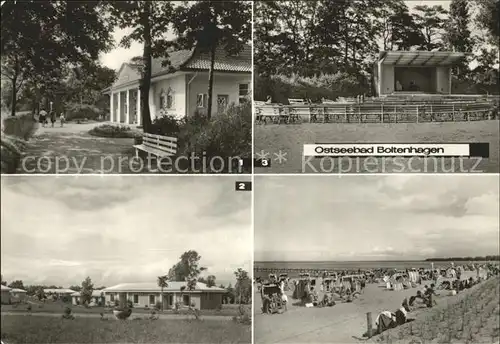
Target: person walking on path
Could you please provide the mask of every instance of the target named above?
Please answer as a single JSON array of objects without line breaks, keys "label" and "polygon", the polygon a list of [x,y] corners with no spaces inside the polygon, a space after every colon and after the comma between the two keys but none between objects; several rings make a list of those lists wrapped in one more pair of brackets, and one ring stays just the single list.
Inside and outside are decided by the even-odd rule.
[{"label": "person walking on path", "polygon": [[56,120],[56,113],[55,111],[51,111],[50,114],[50,118],[53,129],[54,128]]},{"label": "person walking on path", "polygon": [[63,127],[65,120],[64,114],[62,111],[59,118],[60,118],[60,126]]},{"label": "person walking on path", "polygon": [[43,108],[39,113],[39,123],[41,123],[44,128],[47,121],[47,113]]}]

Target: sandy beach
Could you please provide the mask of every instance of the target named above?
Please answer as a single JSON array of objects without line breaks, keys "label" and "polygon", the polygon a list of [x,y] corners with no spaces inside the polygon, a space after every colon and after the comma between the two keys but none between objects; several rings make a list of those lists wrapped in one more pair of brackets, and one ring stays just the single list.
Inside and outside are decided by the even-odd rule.
[{"label": "sandy beach", "polygon": [[[255,294],[255,314],[254,318],[255,326],[255,343],[351,343],[368,342],[363,336],[367,329],[366,313],[371,312],[374,321],[378,313],[385,310],[394,311],[400,307],[403,299],[416,294],[418,288],[414,288],[398,291],[387,290],[383,284],[368,284],[362,294],[351,303],[339,303],[333,307],[317,308],[308,308],[298,305],[298,301],[291,298],[292,290],[288,291],[289,302],[287,311],[282,314],[268,315],[261,312],[262,302],[259,294]],[[436,292],[441,295],[436,298],[439,306],[445,304],[460,296],[449,296],[449,291],[440,290]],[[431,310],[423,308],[410,313],[409,318],[425,316]],[[467,272],[463,274],[462,279],[466,279],[474,275],[474,272]],[[460,294],[471,293],[482,285],[480,284]],[[375,341],[376,337],[369,340]]]}]

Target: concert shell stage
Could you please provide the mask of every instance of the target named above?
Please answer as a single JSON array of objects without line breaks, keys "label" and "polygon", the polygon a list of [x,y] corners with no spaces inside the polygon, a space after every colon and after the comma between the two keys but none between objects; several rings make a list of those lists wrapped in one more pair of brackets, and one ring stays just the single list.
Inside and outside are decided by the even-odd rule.
[{"label": "concert shell stage", "polygon": [[415,95],[447,95],[451,94],[451,70],[461,59],[465,58],[466,54],[458,52],[434,51],[384,51],[379,53],[379,60],[374,66],[374,83],[376,95],[380,97],[402,95],[400,96]]}]

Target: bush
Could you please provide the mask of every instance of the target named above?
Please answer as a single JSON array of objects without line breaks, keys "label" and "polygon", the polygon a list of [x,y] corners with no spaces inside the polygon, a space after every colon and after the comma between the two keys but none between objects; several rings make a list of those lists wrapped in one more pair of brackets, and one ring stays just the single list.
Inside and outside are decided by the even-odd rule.
[{"label": "bush", "polygon": [[5,134],[15,136],[25,140],[28,140],[35,132],[38,126],[37,122],[35,120],[31,114],[24,114],[18,116],[5,118],[2,123],[2,129]]},{"label": "bush", "polygon": [[12,174],[16,172],[24,149],[26,144],[26,142],[14,136],[7,136],[2,133],[1,138],[1,148],[0,152],[1,162],[1,173],[5,173]]},{"label": "bush", "polygon": [[150,133],[155,134],[167,136],[177,136],[180,131],[180,124],[182,123],[173,116],[169,115],[165,115],[156,119],[152,123]]},{"label": "bush", "polygon": [[315,102],[323,98],[333,100],[339,97],[351,97],[363,94],[370,94],[370,86],[365,76],[339,72],[334,74],[325,74],[314,77],[305,77],[294,75],[291,76],[277,75],[269,77],[255,77],[255,90],[254,96],[255,100],[265,101],[270,94],[272,101],[277,103],[288,104],[288,99],[309,99]]},{"label": "bush", "polygon": [[251,325],[252,323],[251,311],[247,308],[242,306],[240,306],[238,310],[238,315],[233,317],[233,321],[239,322],[239,323],[247,325]]},{"label": "bush", "polygon": [[154,309],[158,311],[161,310],[162,307],[162,303],[160,302],[156,302],[156,305],[155,303]]},{"label": "bush", "polygon": [[65,118],[67,121],[88,120],[98,120],[100,117],[105,115],[104,111],[93,105],[72,103],[67,105],[65,111]]},{"label": "bush", "polygon": [[234,157],[238,156],[242,158],[251,156],[251,138],[252,124],[251,101],[240,105],[231,104],[225,113],[216,115],[208,121],[203,115],[199,114],[185,120],[178,137],[179,143],[179,154],[186,156],[193,154],[196,156],[202,156],[204,152],[207,157],[221,156],[222,157]]},{"label": "bush", "polygon": [[133,138],[141,136],[139,132],[131,129],[130,127],[121,125],[104,124],[97,126],[90,130],[89,134],[94,136],[110,138]]}]

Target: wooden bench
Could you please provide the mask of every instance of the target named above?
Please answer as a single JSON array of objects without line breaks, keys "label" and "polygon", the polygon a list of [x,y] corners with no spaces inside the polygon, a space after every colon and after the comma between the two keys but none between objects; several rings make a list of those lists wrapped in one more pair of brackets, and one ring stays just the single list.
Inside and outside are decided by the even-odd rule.
[{"label": "wooden bench", "polygon": [[153,155],[160,157],[172,156],[176,154],[177,150],[177,138],[147,133],[144,133],[142,137],[142,144],[132,146],[136,149],[136,157],[139,158],[139,149]]}]

